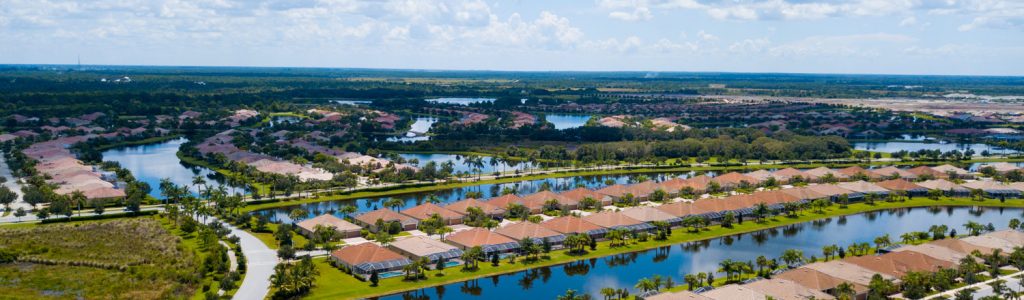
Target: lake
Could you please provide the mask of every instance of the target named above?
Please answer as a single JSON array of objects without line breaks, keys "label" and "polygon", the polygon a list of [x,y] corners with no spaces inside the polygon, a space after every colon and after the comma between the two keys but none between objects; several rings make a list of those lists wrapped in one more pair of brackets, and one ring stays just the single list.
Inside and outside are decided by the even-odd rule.
[{"label": "lake", "polygon": [[591,116],[587,115],[558,114],[557,114],[549,114],[544,116],[548,122],[553,123],[556,130],[568,129],[581,127],[587,123]]},{"label": "lake", "polygon": [[[799,249],[808,257],[812,255],[821,256],[821,247],[834,244],[844,247],[850,244],[863,242],[872,243],[874,238],[886,234],[898,242],[900,234],[911,231],[926,231],[931,224],[947,224],[961,235],[968,231],[961,225],[969,221],[991,223],[997,228],[1006,228],[1010,218],[1021,218],[1021,209],[975,209],[962,207],[958,208],[927,208],[899,209],[839,217],[703,241],[675,245],[644,251],[583,260],[563,265],[544,267],[503,275],[494,276],[382,297],[378,299],[447,299],[554,299],[570,288],[602,300],[599,290],[605,287],[626,288],[636,295],[634,284],[642,278],[658,275],[671,278],[678,284],[682,284],[684,275],[699,272],[715,272],[721,260],[753,261],[760,255],[777,259],[786,249]],[[673,234],[687,234],[680,229]],[[717,278],[725,275],[715,274]]]},{"label": "lake", "polygon": [[429,136],[426,135],[429,131],[434,123],[438,122],[439,118],[429,117],[417,117],[411,126],[409,131],[402,136],[394,137],[390,137],[386,140],[394,142],[411,142],[429,140]]},{"label": "lake", "polygon": [[163,199],[160,188],[160,181],[166,177],[179,186],[189,186],[192,193],[196,194],[197,189],[191,185],[194,176],[201,176],[206,180],[208,185],[225,185],[230,193],[245,193],[244,189],[225,184],[225,179],[219,174],[203,167],[184,164],[176,155],[180,146],[188,141],[185,137],[162,142],[144,145],[122,147],[108,150],[102,153],[104,161],[112,161],[117,162],[124,168],[130,171],[137,180],[148,183],[152,189],[150,195],[158,199]]},{"label": "lake", "polygon": [[442,104],[451,104],[467,106],[471,104],[481,103],[488,102],[492,103],[497,99],[491,98],[473,98],[451,97],[445,97],[447,98],[442,98],[426,99],[427,102]]},{"label": "lake", "polygon": [[1008,154],[1017,153],[1017,151],[978,143],[972,144],[946,143],[899,142],[853,142],[853,148],[859,150],[867,150],[888,153],[897,152],[903,150],[914,152],[920,150],[939,150],[943,152],[947,152],[953,150],[965,151],[969,149],[974,150],[975,155],[979,155],[986,150],[994,154]]},{"label": "lake", "polygon": [[343,205],[354,205],[360,213],[382,208],[381,204],[388,199],[395,198],[401,199],[405,202],[402,209],[418,205],[431,195],[439,197],[444,204],[465,199],[466,192],[477,191],[483,194],[482,199],[487,199],[501,195],[502,190],[508,188],[514,190],[516,194],[523,195],[538,192],[545,183],[550,186],[551,190],[557,192],[574,189],[581,185],[590,188],[604,188],[609,181],[615,184],[625,184],[641,179],[640,176],[645,176],[650,179],[665,180],[675,177],[687,177],[695,173],[663,173],[642,175],[632,174],[624,175],[583,176],[560,178],[552,178],[496,184],[492,183],[473,186],[429,192],[404,194],[388,197],[378,197],[347,200],[316,202],[257,211],[256,213],[266,216],[272,221],[280,221],[286,223],[293,222],[288,215],[293,209],[301,208],[309,212],[308,217],[312,217],[327,213],[334,213],[341,218],[342,214],[335,212]]}]

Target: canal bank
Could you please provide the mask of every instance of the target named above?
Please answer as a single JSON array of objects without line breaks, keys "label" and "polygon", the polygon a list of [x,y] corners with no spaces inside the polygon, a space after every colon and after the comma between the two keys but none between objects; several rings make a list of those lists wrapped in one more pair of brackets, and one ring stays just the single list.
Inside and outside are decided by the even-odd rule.
[{"label": "canal bank", "polygon": [[[666,241],[646,241],[624,247],[610,248],[607,242],[599,242],[596,250],[584,255],[569,255],[564,251],[554,251],[545,259],[529,264],[522,263],[508,264],[505,259],[496,267],[481,262],[479,270],[472,272],[451,269],[444,272],[445,276],[437,276],[437,271],[429,271],[426,281],[408,282],[397,279],[382,280],[379,287],[373,287],[322,263],[317,286],[309,296],[314,299],[375,297],[390,295],[388,299],[403,297],[399,293],[410,292],[406,296],[425,295],[432,299],[438,299],[437,290],[463,291],[467,296],[445,294],[444,299],[463,299],[481,296],[498,299],[512,296],[545,299],[553,298],[567,289],[590,292],[585,286],[578,286],[583,279],[553,281],[554,285],[548,285],[544,273],[551,274],[553,266],[570,278],[580,274],[580,269],[595,268],[596,260],[617,266],[625,266],[641,258],[654,259],[660,249],[678,247],[683,250],[690,246],[680,245],[696,243],[700,246],[692,249],[696,253],[718,253],[711,246],[715,240],[725,244],[728,236],[732,236],[732,242],[746,238],[735,235],[774,229],[785,238],[788,226],[804,223],[803,228],[826,233],[806,240],[834,243],[843,246],[856,242],[871,242],[870,238],[885,234],[896,236],[907,231],[926,230],[929,225],[944,224],[959,229],[965,218],[992,223],[998,228],[1005,227],[1008,219],[1021,216],[1024,201],[1001,202],[994,200],[975,201],[962,198],[943,198],[936,200],[919,198],[901,202],[878,202],[873,205],[858,203],[845,208],[835,205],[820,213],[805,211],[795,218],[777,216],[763,223],[745,222],[726,229],[716,225],[694,234],[678,227]],[[848,225],[852,214],[876,219],[884,215],[878,212],[897,209],[888,215],[899,215],[902,208],[919,213],[929,211],[927,207],[952,207],[956,214],[938,215],[947,208],[939,209],[929,217],[918,217],[911,222],[897,223],[880,222],[846,227],[865,232],[854,236],[831,236],[832,229],[817,230],[815,224],[840,223],[843,218]],[[631,276],[648,277],[653,275],[672,276],[677,282],[681,282],[680,275],[705,269],[689,267],[671,272],[617,269],[611,274],[627,274]],[[487,293],[479,290],[481,284],[473,279],[489,278],[496,283],[490,289],[499,292]],[[714,257],[701,256],[695,260],[717,263],[725,258],[746,260],[747,256],[721,256]],[[775,247],[770,250],[804,247],[807,257],[820,251],[820,246],[807,244],[799,247]],[[760,245],[746,252],[777,258],[781,254],[761,250],[767,246]],[[507,282],[528,279],[529,287],[517,286]],[[617,280],[631,286],[635,280]],[[974,207],[987,207],[979,215]],[[662,260],[657,266],[675,265]],[[801,245],[789,240],[786,244]],[[748,239],[759,240],[754,234]],[[530,289],[534,285],[547,287]],[[506,281],[502,286],[497,281]],[[585,268],[583,261],[590,266]],[[523,272],[529,269],[539,270]]]}]

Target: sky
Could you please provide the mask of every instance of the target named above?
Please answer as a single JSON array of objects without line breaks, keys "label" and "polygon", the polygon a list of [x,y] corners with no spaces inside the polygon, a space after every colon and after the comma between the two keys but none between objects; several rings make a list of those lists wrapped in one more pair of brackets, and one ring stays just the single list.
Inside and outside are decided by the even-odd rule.
[{"label": "sky", "polygon": [[533,0],[529,1],[431,0],[0,0],[0,64],[75,64],[80,56],[82,64],[135,65],[254,66],[544,71],[686,71],[983,75],[1024,75],[1024,0]]}]

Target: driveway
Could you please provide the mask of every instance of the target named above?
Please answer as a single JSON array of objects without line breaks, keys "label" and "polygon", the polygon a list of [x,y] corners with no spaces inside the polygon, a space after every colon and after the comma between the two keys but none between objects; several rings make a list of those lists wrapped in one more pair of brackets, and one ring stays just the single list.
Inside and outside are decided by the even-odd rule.
[{"label": "driveway", "polygon": [[[245,276],[240,286],[233,299],[249,300],[256,299],[265,299],[269,293],[270,287],[270,278],[278,262],[277,252],[271,249],[253,235],[230,224],[224,223],[225,227],[231,229],[231,235],[239,237],[239,244],[245,257],[246,265],[246,271]],[[210,222],[215,218],[209,218]]]}]

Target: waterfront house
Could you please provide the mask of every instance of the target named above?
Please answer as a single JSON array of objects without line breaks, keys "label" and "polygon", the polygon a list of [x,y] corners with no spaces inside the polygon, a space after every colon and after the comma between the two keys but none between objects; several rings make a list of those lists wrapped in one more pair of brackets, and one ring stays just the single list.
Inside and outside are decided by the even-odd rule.
[{"label": "waterfront house", "polygon": [[522,197],[524,203],[540,203],[542,207],[550,200],[555,200],[559,205],[559,209],[563,208],[570,209],[576,209],[579,202],[573,199],[570,199],[559,194],[546,190],[535,193],[527,195]]},{"label": "waterfront house", "polygon": [[426,220],[436,215],[440,217],[447,225],[452,225],[461,224],[464,216],[460,213],[452,211],[432,203],[424,203],[401,211],[401,213],[415,219],[419,222]]},{"label": "waterfront house", "polygon": [[928,180],[916,183],[920,186],[932,190],[938,190],[943,191],[945,195],[949,196],[958,197],[966,197],[970,195],[970,190],[959,185],[944,179],[934,179],[932,180]]},{"label": "waterfront house", "polygon": [[494,232],[505,236],[517,241],[529,238],[535,243],[540,244],[545,240],[557,249],[561,247],[565,239],[565,235],[535,223],[524,221],[521,222],[510,224],[494,230]]},{"label": "waterfront house", "polygon": [[446,242],[455,246],[464,251],[477,246],[481,247],[485,254],[489,255],[495,253],[510,253],[519,251],[519,242],[503,235],[481,228],[474,228],[454,233],[446,237]]},{"label": "waterfront house", "polygon": [[[799,268],[804,268],[811,269],[856,285],[869,286],[871,279],[877,272],[859,266],[842,260],[831,260],[833,261],[811,263]],[[898,278],[887,274],[879,274],[885,279],[898,281]]]},{"label": "waterfront house", "polygon": [[960,252],[937,244],[925,243],[926,244],[902,246],[891,251],[892,252],[901,252],[905,251],[914,252],[932,257],[933,258],[955,264],[959,264],[960,260],[968,255],[969,253]]},{"label": "waterfront house", "polygon": [[848,257],[844,259],[844,261],[873,271],[879,273],[893,276],[897,278],[901,278],[909,272],[925,272],[932,273],[937,271],[941,268],[955,268],[956,264],[938,259],[919,253],[911,251],[903,251],[899,252],[892,252],[881,255],[871,255]]},{"label": "waterfront house", "polygon": [[888,190],[893,191],[900,191],[904,192],[909,196],[922,196],[928,193],[928,189],[917,184],[908,181],[901,178],[893,179],[882,181],[875,183],[877,185]]},{"label": "waterfront house", "polygon": [[544,227],[563,234],[565,235],[580,234],[584,234],[588,235],[593,239],[598,239],[602,238],[608,229],[586,221],[581,218],[574,216],[562,216],[542,222],[540,225]]},{"label": "waterfront house", "polygon": [[845,168],[836,170],[837,173],[845,175],[847,178],[864,177],[874,180],[879,179],[882,177],[875,173],[865,169],[859,166],[852,166]]},{"label": "waterfront house", "polygon": [[446,209],[465,215],[469,214],[468,211],[470,207],[478,207],[485,214],[493,218],[498,219],[502,218],[505,213],[504,207],[500,207],[486,201],[482,201],[471,198],[466,199],[451,203],[444,206]]},{"label": "waterfront house", "polygon": [[611,197],[586,188],[581,187],[575,189],[563,192],[560,195],[564,198],[577,203],[577,204],[586,198],[590,198],[598,201],[601,206],[607,206],[612,204],[612,199]]},{"label": "waterfront house", "polygon": [[763,182],[773,177],[771,172],[767,170],[761,169],[754,171],[742,174],[752,178],[753,178],[759,182]]},{"label": "waterfront house", "polygon": [[[962,241],[981,247],[993,249],[1001,249],[1005,253],[1011,253],[1015,247],[1020,247],[1021,244],[999,237],[986,234],[976,236],[970,236],[961,238]],[[984,254],[989,254],[993,251],[981,252]]]},{"label": "waterfront house", "polygon": [[664,292],[654,295],[645,297],[642,299],[649,300],[712,300],[712,298],[709,298],[700,294],[688,291],[678,291],[676,292]]},{"label": "waterfront house", "polygon": [[836,186],[858,193],[865,194],[873,194],[877,196],[886,196],[889,194],[889,190],[872,183],[864,181],[855,181],[853,182],[847,182],[837,183]]},{"label": "waterfront house", "polygon": [[963,253],[964,255],[973,253],[974,251],[978,251],[982,253],[991,253],[993,248],[979,245],[965,241],[961,239],[953,238],[949,238],[945,239],[937,240],[927,243],[933,245],[944,247],[960,253]]},{"label": "waterfront house", "polygon": [[625,229],[631,232],[640,232],[651,231],[655,229],[654,226],[639,220],[634,219],[619,212],[603,211],[583,217],[583,220],[599,226],[611,229]]},{"label": "waterfront house", "polygon": [[917,179],[918,175],[903,169],[898,168],[894,166],[889,166],[881,168],[870,170],[882,179],[904,178],[905,179],[913,180]]},{"label": "waterfront house", "polygon": [[948,175],[946,173],[939,171],[927,166],[920,166],[912,168],[905,170],[908,172],[916,175],[916,178],[929,177],[932,179],[941,179],[948,178]]},{"label": "waterfront house", "polygon": [[767,299],[769,295],[767,295],[759,291],[754,290],[741,285],[733,284],[718,287],[706,292],[701,293],[701,295],[714,300],[725,300],[748,299]]},{"label": "waterfront house", "polygon": [[842,180],[848,179],[848,176],[826,167],[820,167],[804,171],[806,175],[807,180],[813,182],[822,182],[827,176],[831,175],[833,179],[837,181]]},{"label": "waterfront house", "polygon": [[647,223],[651,223],[659,221],[668,223],[672,226],[676,226],[681,223],[682,219],[676,216],[649,206],[641,206],[624,209],[620,213],[628,217]]},{"label": "waterfront house", "polygon": [[976,181],[966,182],[960,186],[972,190],[982,190],[988,197],[997,198],[1020,198],[1022,194],[1021,191],[1002,183],[990,180],[980,180]]},{"label": "waterfront house", "polygon": [[971,173],[964,169],[947,164],[942,165],[931,168],[934,170],[940,172],[947,175],[951,173],[955,174],[959,178],[964,179],[968,179],[974,177]]},{"label": "waterfront house", "polygon": [[[847,281],[810,268],[798,268],[786,271],[774,276],[774,278],[788,280],[805,287],[826,293],[832,294],[839,285]],[[850,282],[854,290],[856,299],[863,299],[869,290],[867,286]]]},{"label": "waterfront house", "polygon": [[784,300],[826,299],[836,299],[831,295],[818,290],[806,287],[789,280],[776,278],[770,279],[763,279],[742,285],[742,286],[754,291],[770,296],[775,299]]},{"label": "waterfront house", "polygon": [[772,176],[778,181],[784,183],[790,183],[793,179],[799,177],[806,181],[808,176],[804,172],[794,168],[786,168],[772,172]]},{"label": "waterfront house", "polygon": [[411,217],[391,210],[386,208],[382,208],[355,216],[354,219],[356,223],[368,229],[372,232],[376,232],[380,229],[377,228],[378,220],[385,224],[393,222],[397,222],[401,226],[402,230],[413,230],[417,228],[418,221]]},{"label": "waterfront house", "polygon": [[823,194],[816,191],[808,187],[794,187],[796,188],[783,189],[779,191],[790,195],[800,200],[807,201],[812,201],[818,199],[828,199],[830,195]]},{"label": "waterfront house", "polygon": [[296,224],[300,232],[307,237],[311,237],[315,231],[316,226],[325,226],[334,229],[338,237],[343,238],[349,238],[358,237],[362,228],[355,224],[349,222],[330,214],[325,214],[302,221]]},{"label": "waterfront house", "polygon": [[846,195],[851,202],[855,201],[859,201],[863,198],[864,194],[859,192],[852,191],[848,189],[843,188],[834,184],[817,184],[815,185],[808,185],[806,188],[810,189],[812,192],[820,194],[825,195],[832,201],[837,201],[841,195]]},{"label": "waterfront house", "polygon": [[495,197],[488,200],[488,202],[496,206],[504,208],[507,210],[510,204],[515,204],[522,205],[528,209],[531,214],[537,214],[542,212],[544,202],[536,199],[530,200],[532,201],[527,201],[523,198],[513,194],[507,194],[501,196]]},{"label": "waterfront house", "polygon": [[399,271],[405,266],[411,264],[409,259],[395,252],[372,243],[363,243],[358,245],[346,246],[332,252],[330,259],[347,268],[355,275],[361,276],[365,278],[370,276],[373,272],[380,272]]},{"label": "waterfront house", "polygon": [[729,173],[723,174],[712,178],[711,181],[715,182],[724,190],[730,190],[738,188],[744,185],[751,187],[756,185],[760,182],[753,177],[747,176],[737,172],[731,172]]},{"label": "waterfront house", "polygon": [[463,251],[456,247],[434,239],[424,236],[411,236],[404,238],[398,239],[390,243],[388,247],[401,254],[414,259],[419,259],[426,258],[431,262],[437,262],[440,258],[449,261],[462,257]]}]

